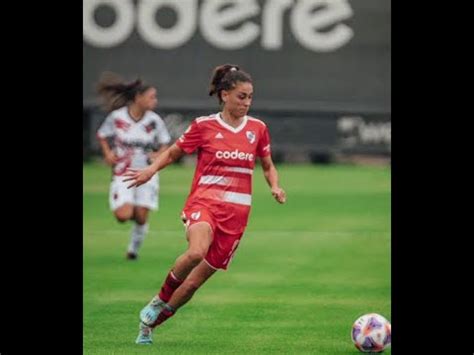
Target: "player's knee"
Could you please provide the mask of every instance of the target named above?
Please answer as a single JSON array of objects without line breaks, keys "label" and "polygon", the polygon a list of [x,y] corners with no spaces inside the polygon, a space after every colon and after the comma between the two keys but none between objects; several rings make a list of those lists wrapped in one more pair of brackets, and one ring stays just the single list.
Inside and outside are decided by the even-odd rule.
[{"label": "player's knee", "polygon": [[196,250],[191,250],[186,253],[186,257],[189,263],[193,265],[197,265],[198,264],[204,259],[205,255],[206,254],[202,251]]},{"label": "player's knee", "polygon": [[115,216],[118,222],[123,223],[127,221],[131,218],[131,215],[127,213],[115,213]]}]

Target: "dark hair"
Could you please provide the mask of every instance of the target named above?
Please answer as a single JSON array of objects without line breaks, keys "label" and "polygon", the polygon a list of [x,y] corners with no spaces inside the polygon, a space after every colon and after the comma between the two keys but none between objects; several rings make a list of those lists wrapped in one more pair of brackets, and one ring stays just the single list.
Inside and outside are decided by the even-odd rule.
[{"label": "dark hair", "polygon": [[223,90],[230,90],[234,88],[238,82],[246,82],[253,83],[250,75],[244,71],[240,70],[239,66],[231,64],[225,64],[216,67],[213,72],[212,79],[211,77],[209,96],[216,95],[220,103],[222,103],[221,92]]},{"label": "dark hair", "polygon": [[142,80],[138,78],[132,82],[126,83],[121,77],[114,73],[110,72],[104,72],[101,77],[97,85],[97,91],[99,95],[103,100],[103,105],[106,110],[110,112],[126,105],[134,101],[137,94],[142,94],[153,86],[144,84]]}]

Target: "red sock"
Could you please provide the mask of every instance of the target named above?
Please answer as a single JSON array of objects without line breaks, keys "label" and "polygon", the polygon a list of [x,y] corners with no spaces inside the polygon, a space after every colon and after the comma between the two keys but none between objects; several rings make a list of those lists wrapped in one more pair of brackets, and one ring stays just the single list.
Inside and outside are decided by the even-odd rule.
[{"label": "red sock", "polygon": [[159,295],[159,298],[163,301],[167,303],[170,299],[175,290],[181,285],[183,281],[179,280],[173,273],[174,272],[170,271],[166,278],[164,283],[161,288]]},{"label": "red sock", "polygon": [[176,313],[166,308],[164,308],[158,316],[155,322],[153,323],[152,328],[153,328],[159,325],[165,321]]}]

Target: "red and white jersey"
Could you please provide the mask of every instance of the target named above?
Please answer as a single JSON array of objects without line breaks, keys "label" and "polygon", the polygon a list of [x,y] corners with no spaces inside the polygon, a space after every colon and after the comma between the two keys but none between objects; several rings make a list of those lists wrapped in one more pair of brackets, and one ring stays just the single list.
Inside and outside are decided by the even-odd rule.
[{"label": "red and white jersey", "polygon": [[123,107],[110,113],[100,127],[97,132],[98,137],[103,138],[114,137],[114,152],[120,160],[114,167],[113,170],[114,175],[121,175],[125,172],[127,168],[144,168],[149,164],[148,159],[148,154],[160,144],[168,144],[171,138],[167,129],[163,121],[159,115],[152,111],[147,111],[142,118],[138,121],[133,120],[130,116],[127,107]]},{"label": "red and white jersey", "polygon": [[212,208],[229,210],[229,216],[238,211],[236,217],[242,218],[241,224],[246,225],[251,204],[252,180],[256,158],[271,155],[269,131],[262,121],[249,116],[245,116],[241,125],[235,128],[225,123],[219,113],[213,115],[196,118],[182,136],[175,143],[188,154],[197,150],[198,159],[190,194],[186,203],[186,207],[196,202]]}]

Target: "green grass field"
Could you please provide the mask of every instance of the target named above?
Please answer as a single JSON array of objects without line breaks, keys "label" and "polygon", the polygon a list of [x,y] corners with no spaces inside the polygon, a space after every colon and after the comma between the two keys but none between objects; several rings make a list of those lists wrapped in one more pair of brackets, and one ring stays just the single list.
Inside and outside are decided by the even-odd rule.
[{"label": "green grass field", "polygon": [[283,165],[278,167],[281,185],[288,193],[287,205],[278,205],[272,197],[259,168],[254,175],[253,206],[247,230],[228,271],[216,273],[174,317],[154,331],[154,345],[134,345],[138,327],[138,313],[157,291],[177,256],[187,248],[179,215],[189,190],[193,174],[193,167],[170,166],[161,173],[160,210],[151,214],[149,233],[137,261],[128,261],[124,258],[131,224],[117,224],[108,207],[109,169],[101,163],[84,164],[83,209],[84,223],[83,280],[83,342],[85,354],[350,354],[359,353],[350,340],[351,325],[363,313],[377,312],[391,319],[390,244],[390,169],[386,167]]}]

